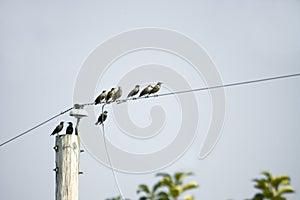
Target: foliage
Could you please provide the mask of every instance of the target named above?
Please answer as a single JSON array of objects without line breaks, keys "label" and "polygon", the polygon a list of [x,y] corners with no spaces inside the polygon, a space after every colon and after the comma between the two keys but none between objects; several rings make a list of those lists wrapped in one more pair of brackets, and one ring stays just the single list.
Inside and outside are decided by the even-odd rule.
[{"label": "foliage", "polygon": [[141,192],[145,194],[141,197],[140,196],[140,200],[169,200],[167,192],[161,191],[159,189],[162,185],[158,181],[152,188],[152,190],[150,190],[148,186],[144,184],[139,185],[137,191],[138,195]]},{"label": "foliage", "polygon": [[[185,191],[199,187],[198,186],[198,182],[193,181],[186,183],[183,181],[185,177],[193,175],[193,172],[178,172],[172,175],[165,173],[159,173],[155,176],[160,178],[151,188],[144,184],[140,184],[137,189],[137,193],[142,195],[138,200],[177,200]],[[290,185],[290,177],[286,175],[275,176],[270,173],[266,171],[260,172],[265,177],[258,179],[254,179],[255,184],[254,187],[260,191],[254,195],[254,197],[247,200],[288,200],[283,196],[289,193],[295,193],[294,189]],[[189,194],[185,195],[179,199],[186,200],[194,200],[194,196]],[[123,200],[120,196],[115,198],[109,198],[105,200]]]},{"label": "foliage", "polygon": [[[174,199],[172,200],[177,200],[180,195],[184,192],[191,189],[198,187],[198,183],[194,181],[192,182],[187,183],[183,184],[183,180],[186,176],[193,175],[193,173],[189,172],[178,172],[171,176],[170,174],[166,173],[159,173],[155,176],[162,178],[156,183],[155,183],[151,190],[150,190],[148,186],[144,184],[139,185],[138,188],[137,193],[143,192],[144,196],[141,196],[139,200],[169,200]],[[182,198],[185,200],[192,200],[194,199],[192,195],[187,195]]]},{"label": "foliage", "polygon": [[287,200],[286,198],[281,196],[283,195],[294,192],[294,189],[289,185],[290,183],[290,177],[286,175],[283,175],[275,176],[266,171],[262,171],[264,172],[260,173],[264,175],[264,177],[260,179],[254,179],[255,185],[254,187],[261,191],[255,195],[251,200],[263,200],[267,199],[272,200]]}]

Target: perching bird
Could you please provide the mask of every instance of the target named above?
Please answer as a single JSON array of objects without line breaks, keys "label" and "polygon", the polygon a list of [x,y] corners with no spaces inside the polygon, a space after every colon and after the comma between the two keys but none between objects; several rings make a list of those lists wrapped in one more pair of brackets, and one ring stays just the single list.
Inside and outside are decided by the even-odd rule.
[{"label": "perching bird", "polygon": [[60,122],[60,124],[56,126],[56,127],[53,131],[51,135],[53,135],[57,134],[63,129],[64,123],[65,122]]},{"label": "perching bird", "polygon": [[114,96],[115,92],[115,88],[112,88],[108,93],[105,98],[106,102],[106,103]]},{"label": "perching bird", "polygon": [[118,85],[118,89],[115,93],[112,98],[113,101],[115,101],[121,97],[123,92],[121,87],[119,86]]},{"label": "perching bird", "polygon": [[105,111],[98,117],[97,123],[96,121],[95,125],[99,125],[98,124],[100,125],[105,121],[107,117],[107,113],[109,112]]},{"label": "perching bird", "polygon": [[68,126],[66,130],[66,134],[72,134],[73,132],[73,126],[72,122],[68,122],[69,125]]},{"label": "perching bird", "polygon": [[139,97],[143,96],[147,94],[149,94],[149,92],[154,88],[150,85],[147,86],[147,87],[143,89],[139,96]]},{"label": "perching bird", "polygon": [[136,85],[134,89],[130,91],[130,92],[127,97],[128,98],[134,96],[139,92],[140,86],[138,85]]},{"label": "perching bird", "polygon": [[102,100],[106,97],[106,90],[103,90],[101,94],[96,98],[94,102],[96,104],[94,105],[100,104]]},{"label": "perching bird", "polygon": [[159,82],[158,82],[149,93],[149,94],[153,94],[159,91],[161,87],[161,84],[163,83]]}]

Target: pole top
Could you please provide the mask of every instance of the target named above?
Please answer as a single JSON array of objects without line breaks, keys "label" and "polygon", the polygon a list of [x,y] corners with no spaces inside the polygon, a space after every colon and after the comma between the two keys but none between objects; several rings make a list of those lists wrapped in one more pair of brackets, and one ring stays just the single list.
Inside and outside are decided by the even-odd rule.
[{"label": "pole top", "polygon": [[70,116],[72,116],[76,118],[80,118],[78,119],[85,117],[89,116],[88,115],[88,113],[85,109],[84,111],[84,107],[83,105],[75,104],[74,107],[70,112]]}]

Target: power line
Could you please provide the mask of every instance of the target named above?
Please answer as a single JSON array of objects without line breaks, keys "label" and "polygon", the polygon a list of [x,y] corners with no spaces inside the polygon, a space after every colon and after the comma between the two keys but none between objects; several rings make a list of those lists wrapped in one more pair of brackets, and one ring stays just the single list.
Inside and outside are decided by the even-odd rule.
[{"label": "power line", "polygon": [[[300,76],[300,73],[294,73],[296,74],[292,74],[279,76],[253,80],[238,82],[227,84],[214,86],[198,88],[194,89],[186,90],[179,91],[166,93],[149,96],[139,97],[135,97],[119,100],[111,103],[123,103],[128,101],[135,100],[150,98],[166,96],[171,95],[182,94],[192,92],[196,92],[210,90],[219,88],[234,87],[232,86],[246,85],[254,83],[270,81],[275,80],[288,78]],[[43,122],[24,132],[20,134],[1,144],[0,143],[0,147],[24,135],[41,126],[61,115],[64,114],[74,108],[74,106],[49,119]],[[81,106],[87,106],[94,105],[94,101],[93,103],[89,103],[81,104]]]},{"label": "power line", "polygon": [[1,144],[0,143],[0,147],[20,137],[28,133],[41,126],[58,117],[64,114],[74,108],[72,107],[68,109],[64,111],[63,111],[60,113],[54,116],[39,124],[35,126],[20,134],[12,138]]},{"label": "power line", "polygon": [[266,78],[253,80],[238,82],[227,84],[214,86],[198,88],[194,89],[186,90],[179,91],[166,93],[149,96],[140,97],[124,99],[122,100],[118,100],[117,103],[123,103],[127,101],[134,100],[149,98],[166,96],[171,95],[182,94],[192,92],[196,92],[200,91],[211,90],[220,88],[233,87],[233,86],[246,85],[254,83],[270,81],[275,80],[288,78],[300,76],[300,73],[294,73],[296,74],[292,74],[280,76]]}]

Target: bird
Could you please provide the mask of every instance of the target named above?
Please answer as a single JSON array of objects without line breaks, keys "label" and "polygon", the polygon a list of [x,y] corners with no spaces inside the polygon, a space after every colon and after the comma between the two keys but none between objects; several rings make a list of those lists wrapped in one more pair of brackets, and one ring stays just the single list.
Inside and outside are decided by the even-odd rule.
[{"label": "bird", "polygon": [[73,126],[72,122],[68,122],[69,125],[68,126],[66,130],[66,134],[72,134],[73,132]]},{"label": "bird", "polygon": [[115,93],[112,98],[113,101],[115,101],[121,97],[123,92],[121,87],[119,86],[118,85],[118,89]]},{"label": "bird", "polygon": [[140,97],[145,96],[143,95],[149,94],[149,93],[153,88],[153,86],[149,85],[147,87],[143,89],[139,96]]},{"label": "bird", "polygon": [[60,121],[60,124],[56,126],[56,127],[53,131],[51,135],[51,136],[57,134],[63,129],[64,124],[63,120],[61,123]]},{"label": "bird", "polygon": [[96,98],[94,102],[96,104],[94,105],[100,104],[102,100],[106,97],[106,90],[103,90],[101,94]]},{"label": "bird", "polygon": [[149,93],[149,94],[153,94],[159,91],[161,87],[161,84],[163,83],[159,82],[158,82]]},{"label": "bird", "polygon": [[97,125],[99,124],[100,125],[105,121],[107,117],[107,113],[109,112],[105,111],[101,114],[100,115],[98,118],[97,122],[94,124]]},{"label": "bird", "polygon": [[115,92],[115,88],[112,88],[107,94],[105,98],[106,102],[106,103],[114,96]]},{"label": "bird", "polygon": [[136,85],[134,89],[133,88],[127,96],[127,98],[134,96],[139,92],[140,86],[138,85]]}]

